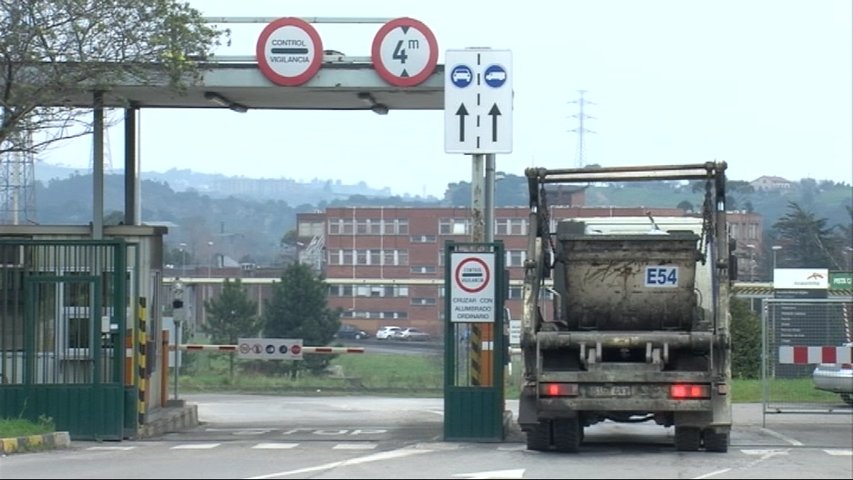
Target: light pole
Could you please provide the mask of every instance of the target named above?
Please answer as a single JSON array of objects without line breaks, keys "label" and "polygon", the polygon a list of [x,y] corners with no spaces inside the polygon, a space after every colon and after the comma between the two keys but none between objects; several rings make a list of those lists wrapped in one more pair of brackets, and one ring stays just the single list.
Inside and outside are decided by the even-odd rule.
[{"label": "light pole", "polygon": [[750,282],[754,282],[754,255],[755,245],[753,244],[747,244],[746,246],[749,250],[750,275],[749,278]]},{"label": "light pole", "polygon": [[187,244],[183,242],[182,241],[179,245],[179,249],[181,253],[182,257],[182,268],[181,266],[182,277],[186,278],[186,252]]},{"label": "light pole", "polygon": [[210,241],[208,241],[209,251],[209,255],[208,274],[208,278],[212,278],[211,269],[212,269],[213,257],[213,248],[214,242]]},{"label": "light pole", "polygon": [[778,245],[774,245],[770,248],[772,249],[773,259],[773,272],[774,272],[771,276],[771,280],[775,280],[775,272],[777,265],[777,252],[782,249],[782,246]]}]

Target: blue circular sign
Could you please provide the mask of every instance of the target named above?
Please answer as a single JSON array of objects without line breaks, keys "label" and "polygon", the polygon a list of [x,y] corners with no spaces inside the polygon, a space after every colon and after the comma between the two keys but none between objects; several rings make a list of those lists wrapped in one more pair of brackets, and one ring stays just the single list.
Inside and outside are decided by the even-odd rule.
[{"label": "blue circular sign", "polygon": [[502,66],[498,65],[490,65],[485,71],[484,75],[484,79],[487,85],[494,88],[499,88],[506,82],[507,78],[507,72]]},{"label": "blue circular sign", "polygon": [[460,88],[464,88],[471,84],[473,80],[473,72],[468,66],[464,65],[457,65],[451,70],[450,75],[451,82],[456,86]]}]

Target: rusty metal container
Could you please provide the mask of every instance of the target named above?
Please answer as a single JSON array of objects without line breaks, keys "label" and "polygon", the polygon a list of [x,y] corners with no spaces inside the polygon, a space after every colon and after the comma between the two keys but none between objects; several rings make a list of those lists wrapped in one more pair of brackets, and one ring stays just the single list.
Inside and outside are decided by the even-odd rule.
[{"label": "rusty metal container", "polygon": [[699,236],[692,232],[684,231],[668,233],[658,231],[650,234],[582,234],[583,228],[570,227],[558,229],[559,261],[554,267],[563,270],[556,273],[558,291],[562,290],[563,304],[570,329],[593,330],[689,330],[698,314],[697,295],[694,289]]}]

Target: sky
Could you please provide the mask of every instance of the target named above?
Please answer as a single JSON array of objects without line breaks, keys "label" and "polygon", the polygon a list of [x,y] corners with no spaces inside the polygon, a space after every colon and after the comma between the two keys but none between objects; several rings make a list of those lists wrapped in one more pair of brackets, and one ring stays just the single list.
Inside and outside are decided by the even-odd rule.
[{"label": "sky", "polygon": [[[430,2],[298,0],[189,0],[204,16],[414,18],[422,22],[436,35],[440,65],[446,50],[480,46],[512,51],[513,102],[513,153],[496,155],[496,170],[522,176],[526,167],[569,168],[579,167],[577,101],[584,90],[586,124],[582,164],[609,166],[728,162],[728,179],[750,181],[767,174],[794,181],[806,178],[853,183],[853,4],[848,0],[588,0],[505,2],[475,0]],[[326,179],[390,189],[393,194],[442,196],[449,182],[471,181],[471,156],[444,152],[444,111],[393,111],[382,117],[371,112],[297,111],[251,111],[241,115],[227,110],[142,110],[140,141],[141,170],[162,172],[172,168],[257,178]],[[325,47],[353,56],[369,56],[372,41],[381,24],[314,24]],[[83,168],[91,166],[91,139],[83,139],[55,148],[40,157],[45,162]],[[263,23],[232,26],[232,44],[215,50],[217,55],[252,55]],[[111,130],[107,146],[108,161],[118,169],[124,162],[121,126]],[[281,135],[282,124],[290,126],[291,137]]]}]

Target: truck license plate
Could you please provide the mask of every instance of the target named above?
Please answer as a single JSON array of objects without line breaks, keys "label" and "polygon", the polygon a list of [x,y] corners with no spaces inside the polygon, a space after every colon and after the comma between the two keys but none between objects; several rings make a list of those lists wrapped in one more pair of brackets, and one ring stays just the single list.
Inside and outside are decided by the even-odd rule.
[{"label": "truck license plate", "polygon": [[632,389],[630,386],[620,385],[615,386],[590,386],[587,391],[589,396],[594,397],[627,397],[632,395]]}]

